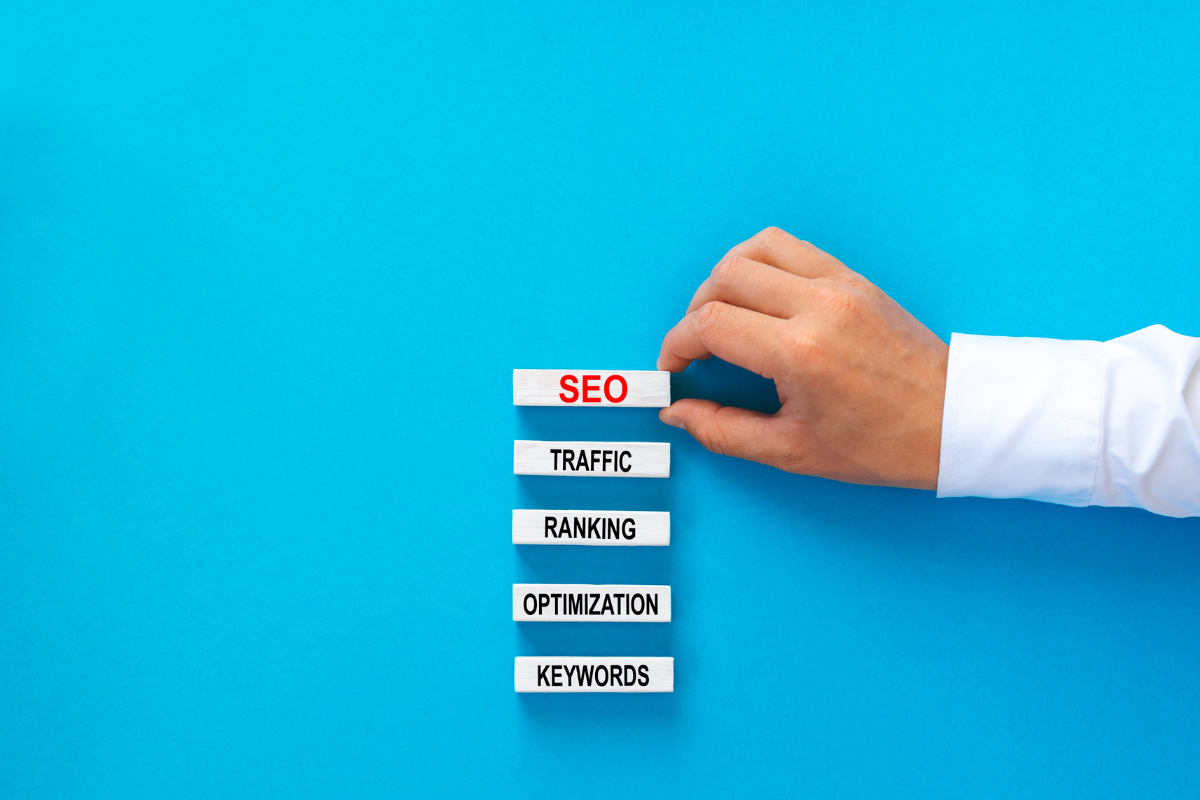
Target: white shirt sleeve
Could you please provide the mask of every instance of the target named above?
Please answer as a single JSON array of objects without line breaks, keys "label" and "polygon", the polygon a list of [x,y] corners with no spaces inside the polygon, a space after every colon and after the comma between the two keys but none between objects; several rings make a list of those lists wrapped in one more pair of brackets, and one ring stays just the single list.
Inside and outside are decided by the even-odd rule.
[{"label": "white shirt sleeve", "polygon": [[969,496],[1033,499],[1070,505],[1133,506],[1174,517],[1200,516],[1200,338],[1186,337],[1158,325],[1106,342],[979,336],[954,333],[951,342],[943,420],[938,497]]}]

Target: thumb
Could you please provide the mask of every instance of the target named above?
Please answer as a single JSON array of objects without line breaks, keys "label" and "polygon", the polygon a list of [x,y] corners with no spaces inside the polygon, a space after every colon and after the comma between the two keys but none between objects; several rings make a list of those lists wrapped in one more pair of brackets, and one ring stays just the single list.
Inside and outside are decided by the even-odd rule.
[{"label": "thumb", "polygon": [[683,399],[660,411],[660,420],[668,425],[683,428],[708,450],[720,454],[771,464],[778,461],[781,438],[777,429],[778,420],[775,416],[731,406],[722,406],[714,401],[699,399]]}]

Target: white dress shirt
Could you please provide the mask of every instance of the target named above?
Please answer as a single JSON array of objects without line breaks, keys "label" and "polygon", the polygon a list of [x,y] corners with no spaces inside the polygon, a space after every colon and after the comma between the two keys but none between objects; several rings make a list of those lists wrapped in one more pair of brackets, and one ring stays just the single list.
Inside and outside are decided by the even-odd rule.
[{"label": "white dress shirt", "polygon": [[1183,336],[1158,325],[1106,342],[1000,337],[953,334],[950,349],[938,485],[938,497],[969,496],[1033,499],[1070,505],[1134,506],[1173,517],[1200,516],[1200,338]]}]

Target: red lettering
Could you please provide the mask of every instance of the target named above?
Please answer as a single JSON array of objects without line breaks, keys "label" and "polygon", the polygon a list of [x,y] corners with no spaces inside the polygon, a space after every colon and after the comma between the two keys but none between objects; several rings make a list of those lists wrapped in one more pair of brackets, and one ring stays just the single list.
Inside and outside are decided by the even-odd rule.
[{"label": "red lettering", "polygon": [[563,376],[560,380],[560,387],[571,394],[568,396],[564,393],[559,394],[560,399],[566,403],[572,403],[578,401],[579,393],[577,386],[578,381],[576,377],[568,374]]},{"label": "red lettering", "polygon": [[600,388],[599,383],[600,375],[582,375],[583,403],[600,403],[600,396],[591,397],[590,393],[599,392]]},{"label": "red lettering", "polygon": [[[627,384],[624,378],[619,375],[611,375],[605,380],[603,388],[605,397],[612,403],[619,403],[623,401],[627,395]],[[614,397],[610,390],[610,386],[615,381],[619,382],[622,388],[620,395]]]}]

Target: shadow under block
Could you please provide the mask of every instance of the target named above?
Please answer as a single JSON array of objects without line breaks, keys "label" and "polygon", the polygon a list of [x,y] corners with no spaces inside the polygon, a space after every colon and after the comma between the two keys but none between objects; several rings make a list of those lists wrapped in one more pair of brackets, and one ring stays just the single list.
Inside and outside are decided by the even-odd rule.
[{"label": "shadow under block", "polygon": [[546,656],[542,657],[516,657],[515,662],[514,682],[516,692],[673,692],[673,657],[572,657]]},{"label": "shadow under block", "polygon": [[670,544],[670,512],[550,510],[514,509],[512,513],[512,540],[513,544],[620,546],[665,546]]},{"label": "shadow under block", "polygon": [[665,407],[670,405],[670,373],[663,371],[548,370],[530,369],[513,369],[513,405],[539,406],[613,407]]},{"label": "shadow under block", "polygon": [[627,477],[668,478],[670,474],[670,444],[663,442],[618,442],[514,440],[514,475],[545,475],[579,477]]},{"label": "shadow under block", "polygon": [[671,618],[671,587],[666,585],[599,585],[577,584],[513,584],[513,621],[585,622],[669,622]]}]

